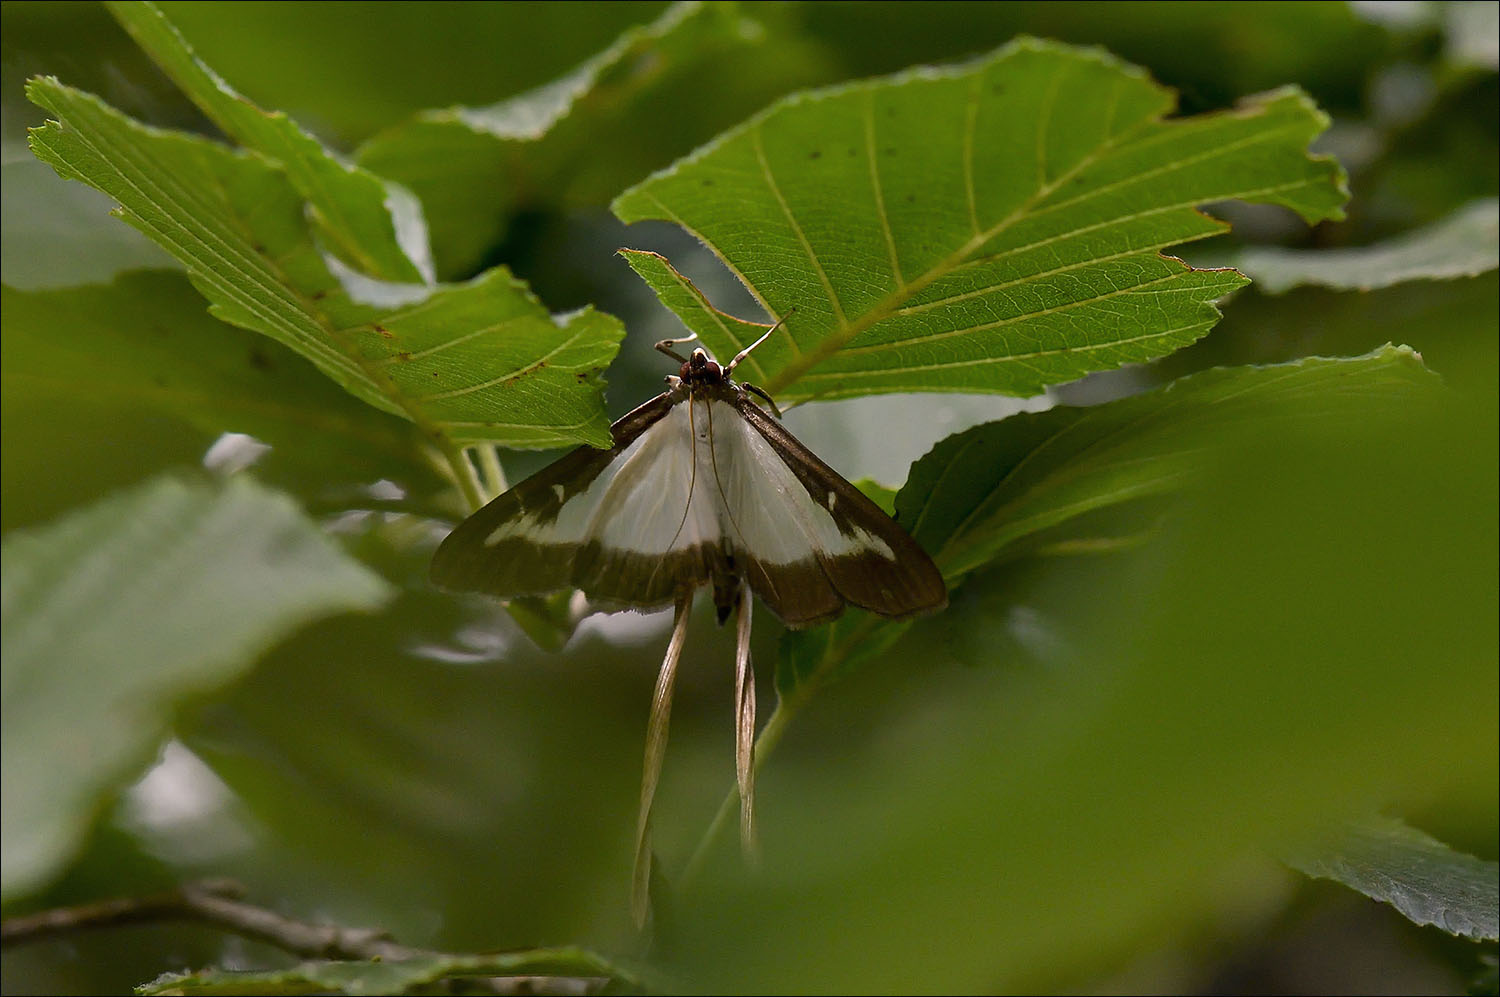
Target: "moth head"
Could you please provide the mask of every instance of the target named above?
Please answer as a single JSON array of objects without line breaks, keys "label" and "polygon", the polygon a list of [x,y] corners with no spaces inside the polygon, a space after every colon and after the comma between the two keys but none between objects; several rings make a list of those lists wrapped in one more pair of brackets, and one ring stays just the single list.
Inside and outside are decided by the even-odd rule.
[{"label": "moth head", "polygon": [[691,382],[716,382],[722,378],[722,368],[715,361],[711,360],[702,348],[695,348],[690,356],[689,360],[682,365],[680,375],[683,380]]}]

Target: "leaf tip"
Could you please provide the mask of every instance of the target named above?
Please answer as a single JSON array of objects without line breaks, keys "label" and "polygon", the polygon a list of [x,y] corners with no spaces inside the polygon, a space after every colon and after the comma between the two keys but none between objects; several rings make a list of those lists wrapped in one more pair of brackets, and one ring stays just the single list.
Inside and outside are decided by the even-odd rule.
[{"label": "leaf tip", "polygon": [[[29,78],[24,85],[24,92],[29,101],[48,110],[53,110],[46,100],[46,93],[62,86],[61,82],[56,76],[48,74],[41,74]],[[29,129],[30,132],[37,129]]]}]

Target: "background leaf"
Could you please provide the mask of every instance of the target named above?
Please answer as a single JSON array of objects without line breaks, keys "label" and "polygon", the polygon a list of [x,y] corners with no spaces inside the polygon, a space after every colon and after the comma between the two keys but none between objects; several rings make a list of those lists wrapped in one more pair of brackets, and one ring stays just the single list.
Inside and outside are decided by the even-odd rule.
[{"label": "background leaf", "polygon": [[423,452],[414,426],[359,403],[295,353],[261,335],[218,322],[204,310],[202,298],[180,272],[157,271],[125,274],[109,285],[31,292],[2,289],[6,333],[0,343],[0,374],[6,499],[1,514],[7,527],[35,522],[163,469],[200,462],[211,445],[225,433],[248,434],[272,449],[256,461],[257,476],[293,492],[302,502],[338,510],[370,501],[368,487],[383,479],[395,485],[417,507],[451,488]]},{"label": "background leaf", "polygon": [[[1200,337],[1218,317],[1212,302],[1244,282],[1233,272],[1191,270],[1156,251],[1222,230],[1193,206],[1231,198],[1282,204],[1311,221],[1337,216],[1345,196],[1337,164],[1305,155],[1305,146],[1327,123],[1305,97],[1289,90],[1248,103],[1236,112],[1163,122],[1172,98],[1137,70],[1102,55],[1026,39],[966,68],[916,72],[785,101],[677,165],[619,196],[613,208],[622,220],[660,219],[676,222],[709,243],[776,317],[796,312],[747,364],[746,376],[789,399],[914,390],[1028,393],[1099,370],[1159,356]],[[718,355],[731,356],[744,346],[695,310],[678,314]],[[677,282],[670,274],[643,273],[657,290]]]},{"label": "background leaf", "polygon": [[[896,501],[897,519],[935,559],[951,589],[959,586],[972,571],[1009,562],[1050,544],[1057,553],[1105,553],[1144,540],[1159,529],[1157,510],[1122,518],[1118,508],[1181,491],[1202,471],[1204,442],[1222,433],[1242,434],[1295,404],[1330,426],[1366,417],[1371,405],[1437,404],[1439,384],[1410,349],[1387,347],[1361,359],[1306,359],[1272,367],[1217,369],[1182,378],[1163,389],[1092,407],[1061,406],[981,425],[946,438],[915,464]],[[788,632],[782,643],[777,687],[784,697],[806,697],[804,686],[844,673],[854,663],[881,651],[910,625],[852,612],[819,632]]]},{"label": "background leaf", "polygon": [[1336,880],[1370,897],[1391,904],[1417,924],[1434,925],[1447,932],[1477,940],[1496,941],[1500,936],[1500,866],[1462,853],[1397,819],[1367,820],[1348,827],[1342,837],[1323,852],[1302,854],[1291,859],[1294,866],[1309,875]]},{"label": "background leaf", "polygon": [[506,272],[499,268],[471,281],[383,308],[354,302],[335,281],[308,236],[300,198],[279,170],[257,157],[237,155],[203,139],[152,131],[123,117],[94,98],[50,80],[36,80],[29,94],[63,120],[33,132],[35,152],[64,176],[97,186],[120,202],[123,218],[155,239],[182,261],[220,319],[270,335],[299,352],[363,401],[412,420],[438,442],[457,445],[487,440],[534,447],[576,442],[608,443],[607,424],[598,395],[599,377],[623,332],[615,319],[587,309],[559,324]]},{"label": "background leaf", "polygon": [[[319,616],[350,609],[375,609],[391,595],[386,583],[333,547],[288,501],[240,477],[218,488],[168,478],[95,506],[33,533],[8,533],[4,545],[3,629],[4,737],[4,892],[7,898],[41,885],[71,857],[104,797],[139,772],[166,734],[172,713],[185,698],[210,691],[244,670],[273,639]],[[52,759],[45,769],[27,763],[38,756]]]},{"label": "background leaf", "polygon": [[314,138],[283,113],[268,114],[247,101],[201,61],[155,2],[112,2],[108,8],[136,40],[221,130],[247,148],[255,149],[282,166],[295,189],[305,200],[327,246],[346,262],[371,277],[394,282],[432,281],[431,262],[419,206],[411,205],[402,215],[403,226],[399,230],[392,213],[399,199],[410,197],[369,172],[340,163]]},{"label": "background leaf", "polygon": [[[1280,906],[1286,887],[1262,849],[1318,845],[1331,822],[1355,817],[1376,802],[1405,813],[1457,796],[1488,812],[1495,781],[1495,590],[1493,404],[1412,405],[1398,395],[1338,395],[1332,419],[1323,391],[1273,399],[1262,417],[1206,434],[1195,482],[1180,492],[1154,542],[1109,558],[1042,558],[970,577],[942,618],[912,624],[909,639],[861,671],[881,692],[822,698],[801,714],[796,747],[778,753],[760,800],[767,873],[744,877],[727,861],[679,902],[676,968],[701,988],[923,989],[923,966],[943,965],[947,990],[1062,991],[1179,932],[1186,952],[1265,923],[1255,905]],[[836,784],[819,773],[835,762],[843,773]],[[1091,935],[1085,952],[1076,943],[1080,923]]]},{"label": "background leaf", "polygon": [[1251,247],[1239,253],[1234,263],[1268,293],[1280,293],[1298,285],[1315,285],[1343,290],[1370,290],[1412,280],[1439,280],[1473,276],[1496,268],[1500,261],[1500,201],[1492,198],[1471,203],[1448,217],[1421,230],[1373,246],[1336,250],[1299,250],[1274,247]]},{"label": "background leaf", "polygon": [[[518,94],[568,71],[636,25],[648,23],[668,6],[663,0],[610,0],[572,9],[537,5],[524,8],[474,7],[458,3],[427,10],[364,3],[352,19],[348,9],[284,9],[273,3],[218,10],[173,2],[165,8],[197,52],[262,106],[287,109],[300,119],[319,124],[319,133],[349,150],[375,133],[423,109],[455,103],[484,105]],[[401,72],[392,72],[391,52],[400,50]],[[267,52],[280,52],[280,59],[266,60]]]},{"label": "background leaf", "polygon": [[[748,10],[724,4],[674,4],[652,24],[624,32],[611,46],[562,77],[488,107],[456,107],[426,111],[371,138],[358,149],[359,161],[370,169],[401,182],[422,200],[440,252],[441,272],[450,275],[473,273],[490,248],[502,241],[511,218],[521,210],[602,205],[621,188],[755,110],[778,93],[791,73],[781,68],[793,54],[784,52],[765,60],[765,29],[747,17]],[[737,82],[725,101],[701,101],[704,88],[731,77]]]},{"label": "background leaf", "polygon": [[1239,432],[1293,402],[1316,410],[1329,427],[1377,401],[1392,405],[1436,401],[1440,385],[1410,348],[1386,347],[1366,357],[1346,359],[1311,358],[1273,367],[1217,369],[1182,378],[1166,388],[1095,407],[1060,407],[981,426],[946,439],[915,465],[897,501],[898,514],[954,581],[980,566],[1024,550],[1025,540],[1104,507],[1162,494],[1181,486],[1192,471],[1203,441],[1219,430]]}]

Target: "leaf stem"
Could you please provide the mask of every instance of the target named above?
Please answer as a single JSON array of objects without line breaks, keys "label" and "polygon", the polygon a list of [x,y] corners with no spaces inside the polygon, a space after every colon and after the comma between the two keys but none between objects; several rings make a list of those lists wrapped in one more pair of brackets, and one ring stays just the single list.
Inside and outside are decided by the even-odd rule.
[{"label": "leaf stem", "polygon": [[482,474],[482,481],[484,488],[483,499],[486,503],[507,490],[507,481],[505,473],[498,456],[498,448],[492,444],[483,444],[474,448]]},{"label": "leaf stem", "polygon": [[475,467],[467,457],[463,449],[453,444],[446,436],[441,436],[438,444],[447,462],[448,466],[470,512],[477,511],[484,503],[483,494]]}]

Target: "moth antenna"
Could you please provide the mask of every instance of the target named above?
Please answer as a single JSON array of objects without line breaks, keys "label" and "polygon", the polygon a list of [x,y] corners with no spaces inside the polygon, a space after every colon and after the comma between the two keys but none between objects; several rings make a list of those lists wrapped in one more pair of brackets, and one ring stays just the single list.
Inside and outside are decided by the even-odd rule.
[{"label": "moth antenna", "polygon": [[786,320],[794,314],[797,309],[793,308],[780,318],[756,340],[736,355],[727,366],[726,373],[732,372],[742,360],[746,358],[750,352],[762,343],[782,326]]},{"label": "moth antenna", "polygon": [[736,689],[735,700],[736,724],[736,770],[741,816],[741,844],[748,865],[754,866],[759,856],[754,814],[755,778],[754,744],[756,720],[755,681],[750,649],[752,599],[748,590],[741,587],[737,608]]},{"label": "moth antenna", "polygon": [[694,590],[686,587],[677,597],[673,629],[654,690],[648,723],[636,840],[631,902],[632,914],[637,928],[643,928],[650,911],[650,884],[652,859],[650,837],[651,812],[666,750],[674,682],[683,647]]},{"label": "moth antenna", "polygon": [[654,343],[654,349],[682,363],[688,362],[686,358],[675,352],[674,347],[683,343],[694,341],[698,339],[697,333],[688,336],[672,339],[665,339]]}]

